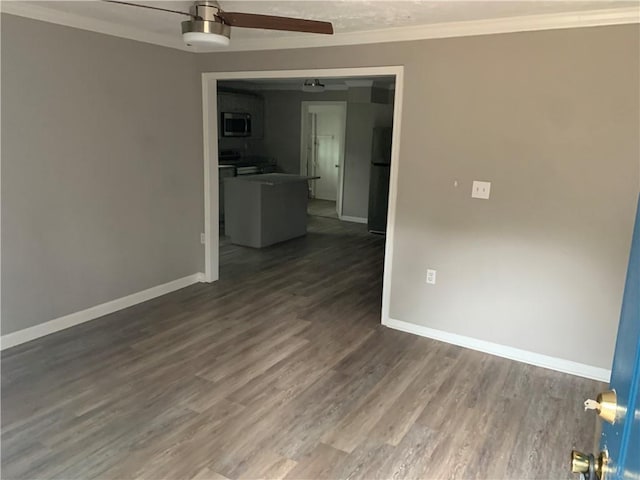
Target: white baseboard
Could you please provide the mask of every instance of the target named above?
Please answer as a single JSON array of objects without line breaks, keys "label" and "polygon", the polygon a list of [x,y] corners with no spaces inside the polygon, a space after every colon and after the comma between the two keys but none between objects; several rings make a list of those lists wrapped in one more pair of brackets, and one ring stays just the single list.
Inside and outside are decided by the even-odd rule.
[{"label": "white baseboard", "polygon": [[349,216],[341,215],[339,217],[340,221],[344,221],[356,223],[366,224],[368,223],[368,219],[366,218]]},{"label": "white baseboard", "polygon": [[0,337],[0,351],[56,332],[103,316],[186,287],[204,280],[204,273],[197,273],[160,285],[77,312],[67,315],[24,329]]},{"label": "white baseboard", "polygon": [[568,360],[536,353],[511,347],[427,327],[389,318],[382,321],[383,325],[398,330],[437,340],[509,359],[549,369],[561,372],[609,383],[611,370],[575,362]]}]

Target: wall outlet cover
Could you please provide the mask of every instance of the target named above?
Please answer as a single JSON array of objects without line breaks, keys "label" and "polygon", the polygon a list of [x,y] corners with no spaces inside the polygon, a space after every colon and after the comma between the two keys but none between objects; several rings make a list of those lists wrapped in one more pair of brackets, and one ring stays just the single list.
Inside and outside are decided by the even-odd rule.
[{"label": "wall outlet cover", "polygon": [[435,284],[436,282],[436,270],[430,269],[428,269],[427,272],[426,279],[426,283],[429,284]]},{"label": "wall outlet cover", "polygon": [[201,233],[200,236],[200,240],[201,244],[203,244],[204,245],[206,240],[205,238],[205,234],[203,233]]},{"label": "wall outlet cover", "polygon": [[490,193],[491,183],[484,181],[473,181],[472,192],[472,198],[486,199],[490,199]]}]

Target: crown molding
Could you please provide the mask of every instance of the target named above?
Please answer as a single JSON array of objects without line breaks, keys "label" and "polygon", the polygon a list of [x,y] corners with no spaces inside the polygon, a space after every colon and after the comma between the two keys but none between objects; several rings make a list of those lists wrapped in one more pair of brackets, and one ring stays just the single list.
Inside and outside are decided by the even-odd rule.
[{"label": "crown molding", "polygon": [[[246,51],[320,47],[394,42],[532,31],[616,25],[640,23],[640,6],[525,16],[423,25],[344,33],[338,33],[332,36],[304,36],[300,35],[269,38],[232,39],[229,47],[215,49],[207,53],[219,51]],[[172,35],[156,34],[117,24],[50,9],[30,2],[10,1],[0,1],[0,11],[6,13],[48,22],[187,51],[194,52],[193,48],[183,45],[180,34]]]}]

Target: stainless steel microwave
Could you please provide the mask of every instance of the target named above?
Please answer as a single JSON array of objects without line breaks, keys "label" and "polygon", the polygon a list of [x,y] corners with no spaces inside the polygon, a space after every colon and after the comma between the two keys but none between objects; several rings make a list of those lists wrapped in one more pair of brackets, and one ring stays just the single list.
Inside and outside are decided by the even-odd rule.
[{"label": "stainless steel microwave", "polygon": [[224,112],[221,114],[222,130],[222,135],[225,137],[249,137],[252,133],[252,128],[251,115],[247,113]]}]

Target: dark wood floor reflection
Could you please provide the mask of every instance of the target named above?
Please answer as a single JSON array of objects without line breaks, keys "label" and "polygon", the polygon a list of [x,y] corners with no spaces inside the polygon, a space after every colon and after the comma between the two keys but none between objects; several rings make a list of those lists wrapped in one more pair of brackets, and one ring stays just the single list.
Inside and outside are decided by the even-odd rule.
[{"label": "dark wood floor reflection", "polygon": [[567,461],[571,447],[592,448],[595,421],[580,408],[584,399],[604,388],[601,384],[387,329],[379,325],[384,238],[367,234],[365,226],[312,217],[308,236],[259,251],[223,244],[221,280],[213,285],[200,284],[7,351],[2,353],[2,477],[6,479],[65,478],[159,479],[312,478],[569,478]]}]

